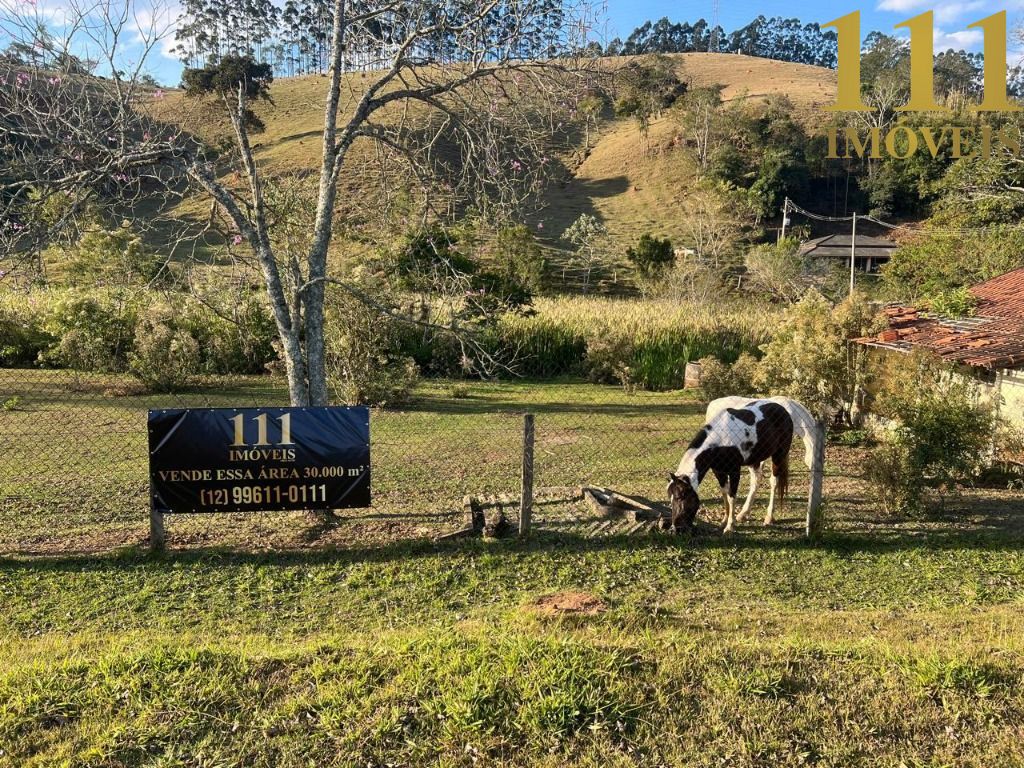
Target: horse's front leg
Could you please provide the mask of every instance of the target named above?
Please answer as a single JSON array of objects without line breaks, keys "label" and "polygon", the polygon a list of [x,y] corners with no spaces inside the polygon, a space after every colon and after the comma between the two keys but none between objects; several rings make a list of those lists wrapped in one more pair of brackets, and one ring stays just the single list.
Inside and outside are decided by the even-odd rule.
[{"label": "horse's front leg", "polygon": [[756,467],[748,467],[750,476],[750,486],[749,491],[743,506],[736,518],[737,522],[743,522],[746,518],[751,508],[756,492],[763,464]]}]

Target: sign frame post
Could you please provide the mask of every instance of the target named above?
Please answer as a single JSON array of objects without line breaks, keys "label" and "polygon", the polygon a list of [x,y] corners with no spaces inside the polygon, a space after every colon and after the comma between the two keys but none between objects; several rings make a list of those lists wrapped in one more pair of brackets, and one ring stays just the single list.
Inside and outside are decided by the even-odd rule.
[{"label": "sign frame post", "polygon": [[164,516],[151,502],[150,511],[150,531],[149,542],[151,551],[159,551],[165,549],[165,537]]}]

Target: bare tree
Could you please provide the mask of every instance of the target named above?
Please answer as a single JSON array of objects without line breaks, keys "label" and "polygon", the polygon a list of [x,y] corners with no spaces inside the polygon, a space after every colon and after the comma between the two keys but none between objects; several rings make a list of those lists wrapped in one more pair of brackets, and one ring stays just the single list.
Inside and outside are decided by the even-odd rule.
[{"label": "bare tree", "polygon": [[[216,152],[182,127],[187,104],[175,94],[173,110],[162,91],[144,85],[145,62],[173,30],[166,8],[123,0],[70,0],[58,38],[40,41],[38,12],[13,0],[0,0],[0,23],[6,36],[47,54],[42,61],[8,61],[0,66],[5,85],[0,100],[0,179],[4,246],[21,253],[42,234],[28,228],[31,205],[63,196],[71,213],[90,200],[103,200],[126,212],[142,203],[166,212],[170,199],[200,188],[215,202],[208,222],[180,224],[168,241],[187,251],[222,222],[229,244],[246,247],[262,275],[279,336],[293,405],[319,405],[328,403],[323,304],[328,285],[336,285],[358,301],[373,302],[359,287],[329,272],[329,250],[338,222],[339,180],[359,142],[369,142],[403,163],[420,183],[425,211],[438,194],[449,208],[467,204],[498,211],[513,210],[536,193],[553,167],[552,146],[567,138],[567,107],[588,84],[583,67],[568,52],[585,49],[586,22],[565,12],[548,60],[522,60],[522,42],[544,26],[551,0],[445,0],[334,0],[319,168],[313,210],[303,254],[297,256],[293,240],[283,253],[267,195],[267,180],[250,138],[260,125],[254,106],[270,95],[270,68],[245,57],[227,56],[185,75],[191,93],[219,101],[230,123],[230,152]],[[365,78],[344,77],[347,45],[379,36],[385,28],[389,42]],[[457,292],[461,278],[453,265],[447,273]]]},{"label": "bare tree", "polygon": [[698,258],[719,268],[726,257],[735,254],[743,237],[745,227],[750,224],[756,225],[756,220],[749,202],[740,191],[725,185],[714,185],[705,183],[692,189],[683,204],[683,224]]},{"label": "bare tree", "polygon": [[693,156],[697,164],[699,177],[706,173],[714,153],[725,139],[725,134],[722,128],[723,117],[721,113],[722,100],[720,86],[693,89],[682,98],[682,107],[679,113],[679,121],[693,149]]},{"label": "bare tree", "polygon": [[580,269],[583,279],[583,293],[589,292],[591,280],[594,272],[602,269],[604,265],[604,250],[602,241],[607,237],[608,232],[606,226],[594,216],[586,213],[580,215],[566,231],[563,235],[563,239],[573,244],[577,248],[571,263]]}]

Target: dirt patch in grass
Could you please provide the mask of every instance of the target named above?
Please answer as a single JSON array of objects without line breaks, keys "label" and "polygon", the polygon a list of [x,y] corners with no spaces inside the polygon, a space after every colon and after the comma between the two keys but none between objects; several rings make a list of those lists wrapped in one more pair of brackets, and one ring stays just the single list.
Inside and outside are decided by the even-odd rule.
[{"label": "dirt patch in grass", "polygon": [[607,605],[599,598],[586,592],[573,592],[569,591],[543,596],[536,600],[530,607],[536,611],[546,615],[599,615],[607,610]]}]

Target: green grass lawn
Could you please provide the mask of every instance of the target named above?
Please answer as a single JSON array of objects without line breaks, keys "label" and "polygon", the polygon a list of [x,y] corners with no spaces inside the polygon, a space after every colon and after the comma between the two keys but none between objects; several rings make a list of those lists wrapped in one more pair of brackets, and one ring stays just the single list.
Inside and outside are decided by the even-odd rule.
[{"label": "green grass lawn", "polygon": [[[664,480],[701,417],[702,406],[680,393],[629,395],[583,384],[470,384],[468,397],[452,399],[449,384],[431,383],[405,411],[374,413],[375,509],[351,512],[328,531],[301,514],[170,519],[168,553],[150,556],[145,547],[145,455],[140,431],[147,398],[109,396],[115,382],[83,383],[72,393],[49,372],[0,372],[3,393],[23,398],[0,419],[0,766],[364,766],[407,765],[775,766],[779,765],[1004,766],[1024,764],[1024,534],[1022,493],[975,489],[952,501],[941,518],[893,521],[881,518],[861,474],[864,451],[830,445],[826,489],[828,530],[818,543],[800,536],[801,482],[776,529],[748,523],[735,536],[587,535],[585,527],[540,527],[529,540],[433,542],[433,535],[458,525],[462,494],[514,492],[521,412],[537,413],[539,484],[551,487],[595,481],[659,499]],[[281,393],[253,380],[186,396],[193,404],[279,402]],[[591,614],[545,607],[542,597],[583,592],[595,607]],[[27,450],[48,434],[48,449]],[[84,412],[87,393],[100,415]]]}]

